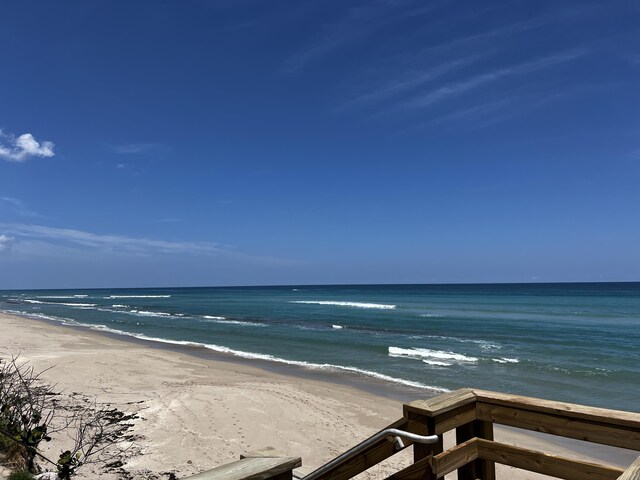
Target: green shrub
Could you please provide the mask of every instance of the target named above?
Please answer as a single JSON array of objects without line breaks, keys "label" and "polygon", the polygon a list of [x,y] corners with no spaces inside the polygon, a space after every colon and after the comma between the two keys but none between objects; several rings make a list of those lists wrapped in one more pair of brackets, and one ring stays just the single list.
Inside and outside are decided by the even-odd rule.
[{"label": "green shrub", "polygon": [[32,474],[25,470],[18,470],[20,471],[15,471],[13,472],[9,475],[8,480],[32,480],[35,478]]}]

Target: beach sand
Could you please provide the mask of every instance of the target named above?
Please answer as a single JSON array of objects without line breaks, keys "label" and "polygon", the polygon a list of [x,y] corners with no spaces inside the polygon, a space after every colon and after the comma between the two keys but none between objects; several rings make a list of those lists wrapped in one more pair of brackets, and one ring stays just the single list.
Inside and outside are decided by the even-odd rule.
[{"label": "beach sand", "polygon": [[[147,343],[116,338],[86,329],[56,325],[43,321],[0,314],[0,357],[20,354],[20,360],[30,362],[38,371],[53,366],[44,377],[66,393],[78,392],[118,406],[121,410],[139,413],[132,432],[139,436],[135,454],[123,467],[136,479],[149,479],[152,473],[161,478],[168,478],[168,471],[181,478],[236,460],[244,452],[272,447],[290,456],[301,456],[303,463],[300,473],[308,473],[402,416],[402,401],[342,383],[336,383],[305,377],[302,368],[299,375],[286,374],[249,364],[192,355],[185,351],[155,347]],[[626,467],[636,458],[631,452],[611,452],[604,447],[582,447],[569,441],[551,442],[541,436],[498,427],[495,437],[502,441],[567,456],[594,461],[603,460]],[[411,462],[411,454],[408,448],[362,478],[383,478]],[[497,465],[498,478],[536,479],[546,477]],[[96,478],[98,472],[88,465],[76,478]],[[52,457],[57,456],[56,445],[46,445]],[[118,478],[115,474],[100,474],[100,478]]]}]

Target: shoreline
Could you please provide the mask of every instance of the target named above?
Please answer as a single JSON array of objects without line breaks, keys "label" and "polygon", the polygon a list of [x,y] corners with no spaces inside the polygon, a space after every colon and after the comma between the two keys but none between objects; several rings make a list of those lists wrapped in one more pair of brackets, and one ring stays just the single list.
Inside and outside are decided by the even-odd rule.
[{"label": "shoreline", "polygon": [[81,324],[67,323],[63,320],[56,320],[28,314],[20,314],[0,312],[0,316],[4,315],[13,316],[47,324],[53,327],[61,327],[82,332],[89,332],[123,342],[136,344],[140,346],[186,354],[202,359],[248,366],[257,368],[280,375],[284,375],[306,380],[312,380],[354,388],[378,396],[394,399],[401,402],[408,402],[421,398],[430,398],[450,390],[426,386],[422,387],[413,386],[394,380],[388,380],[364,373],[336,368],[315,368],[312,363],[307,366],[266,359],[245,357],[231,353],[218,351],[196,343],[190,344],[181,344],[174,341],[151,338],[141,338],[137,336],[112,331]]},{"label": "shoreline", "polygon": [[[148,472],[176,472],[178,478],[238,459],[239,453],[271,446],[290,455],[301,456],[303,460],[302,472],[309,472],[402,416],[402,403],[434,395],[422,390],[392,388],[373,378],[354,379],[357,375],[310,370],[300,366],[278,364],[264,360],[242,358],[214,351],[139,339],[79,326],[65,325],[55,321],[0,313],[1,336],[0,357],[18,353],[38,369],[58,365],[46,374],[65,391],[97,395],[103,400],[127,406],[140,401],[140,421],[136,422],[135,429],[143,438],[142,454],[126,463],[133,472],[146,471],[139,478],[148,478]],[[625,466],[634,461],[638,453],[527,432],[499,427],[496,433],[500,440],[577,458],[592,459]],[[374,478],[397,471],[398,465],[405,466],[400,453],[381,466]],[[548,478],[539,475],[518,471],[518,478]]]}]

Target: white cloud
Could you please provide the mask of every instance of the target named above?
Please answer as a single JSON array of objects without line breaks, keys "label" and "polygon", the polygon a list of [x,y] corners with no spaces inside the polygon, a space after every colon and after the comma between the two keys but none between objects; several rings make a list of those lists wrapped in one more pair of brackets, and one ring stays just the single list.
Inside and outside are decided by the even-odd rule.
[{"label": "white cloud", "polygon": [[0,234],[0,253],[10,250],[11,246],[11,245],[15,239],[6,235],[2,234]]},{"label": "white cloud", "polygon": [[49,141],[38,142],[31,133],[26,133],[16,137],[12,134],[4,132],[0,129],[0,158],[10,161],[17,162],[22,162],[32,157],[52,157],[55,155],[54,150],[54,144]]},{"label": "white cloud", "polygon": [[37,239],[61,242],[66,244],[96,249],[134,253],[148,253],[152,252],[161,253],[212,254],[223,252],[216,244],[209,242],[180,242],[130,237],[121,235],[99,234],[73,229],[69,229],[27,224],[0,224],[0,228],[9,233],[18,237]]}]

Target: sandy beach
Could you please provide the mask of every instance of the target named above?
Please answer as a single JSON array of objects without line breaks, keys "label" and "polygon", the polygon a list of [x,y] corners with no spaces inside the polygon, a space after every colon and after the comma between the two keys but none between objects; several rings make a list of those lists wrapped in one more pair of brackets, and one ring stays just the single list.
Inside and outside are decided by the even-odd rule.
[{"label": "sandy beach", "polygon": [[[116,338],[86,329],[71,328],[42,321],[0,314],[0,356],[5,357],[16,354],[39,370],[51,367],[44,378],[64,392],[78,392],[118,406],[123,411],[139,413],[132,431],[139,437],[136,453],[123,467],[135,479],[151,478],[151,474],[166,479],[170,471],[180,478],[235,460],[244,452],[271,447],[292,456],[302,456],[301,474],[309,472],[402,416],[402,401],[347,385],[294,375],[287,375],[248,364],[211,359]],[[506,442],[567,456],[627,466],[636,457],[630,452],[612,453],[603,447],[575,448],[571,442],[551,442],[540,437],[505,429],[497,429],[496,438]],[[410,461],[408,449],[362,477],[382,479]],[[87,467],[77,478],[93,478],[98,473]],[[547,477],[519,471],[518,478],[530,479]],[[513,478],[507,467],[498,466],[504,478]],[[48,449],[55,450],[56,445],[47,445]]]}]

